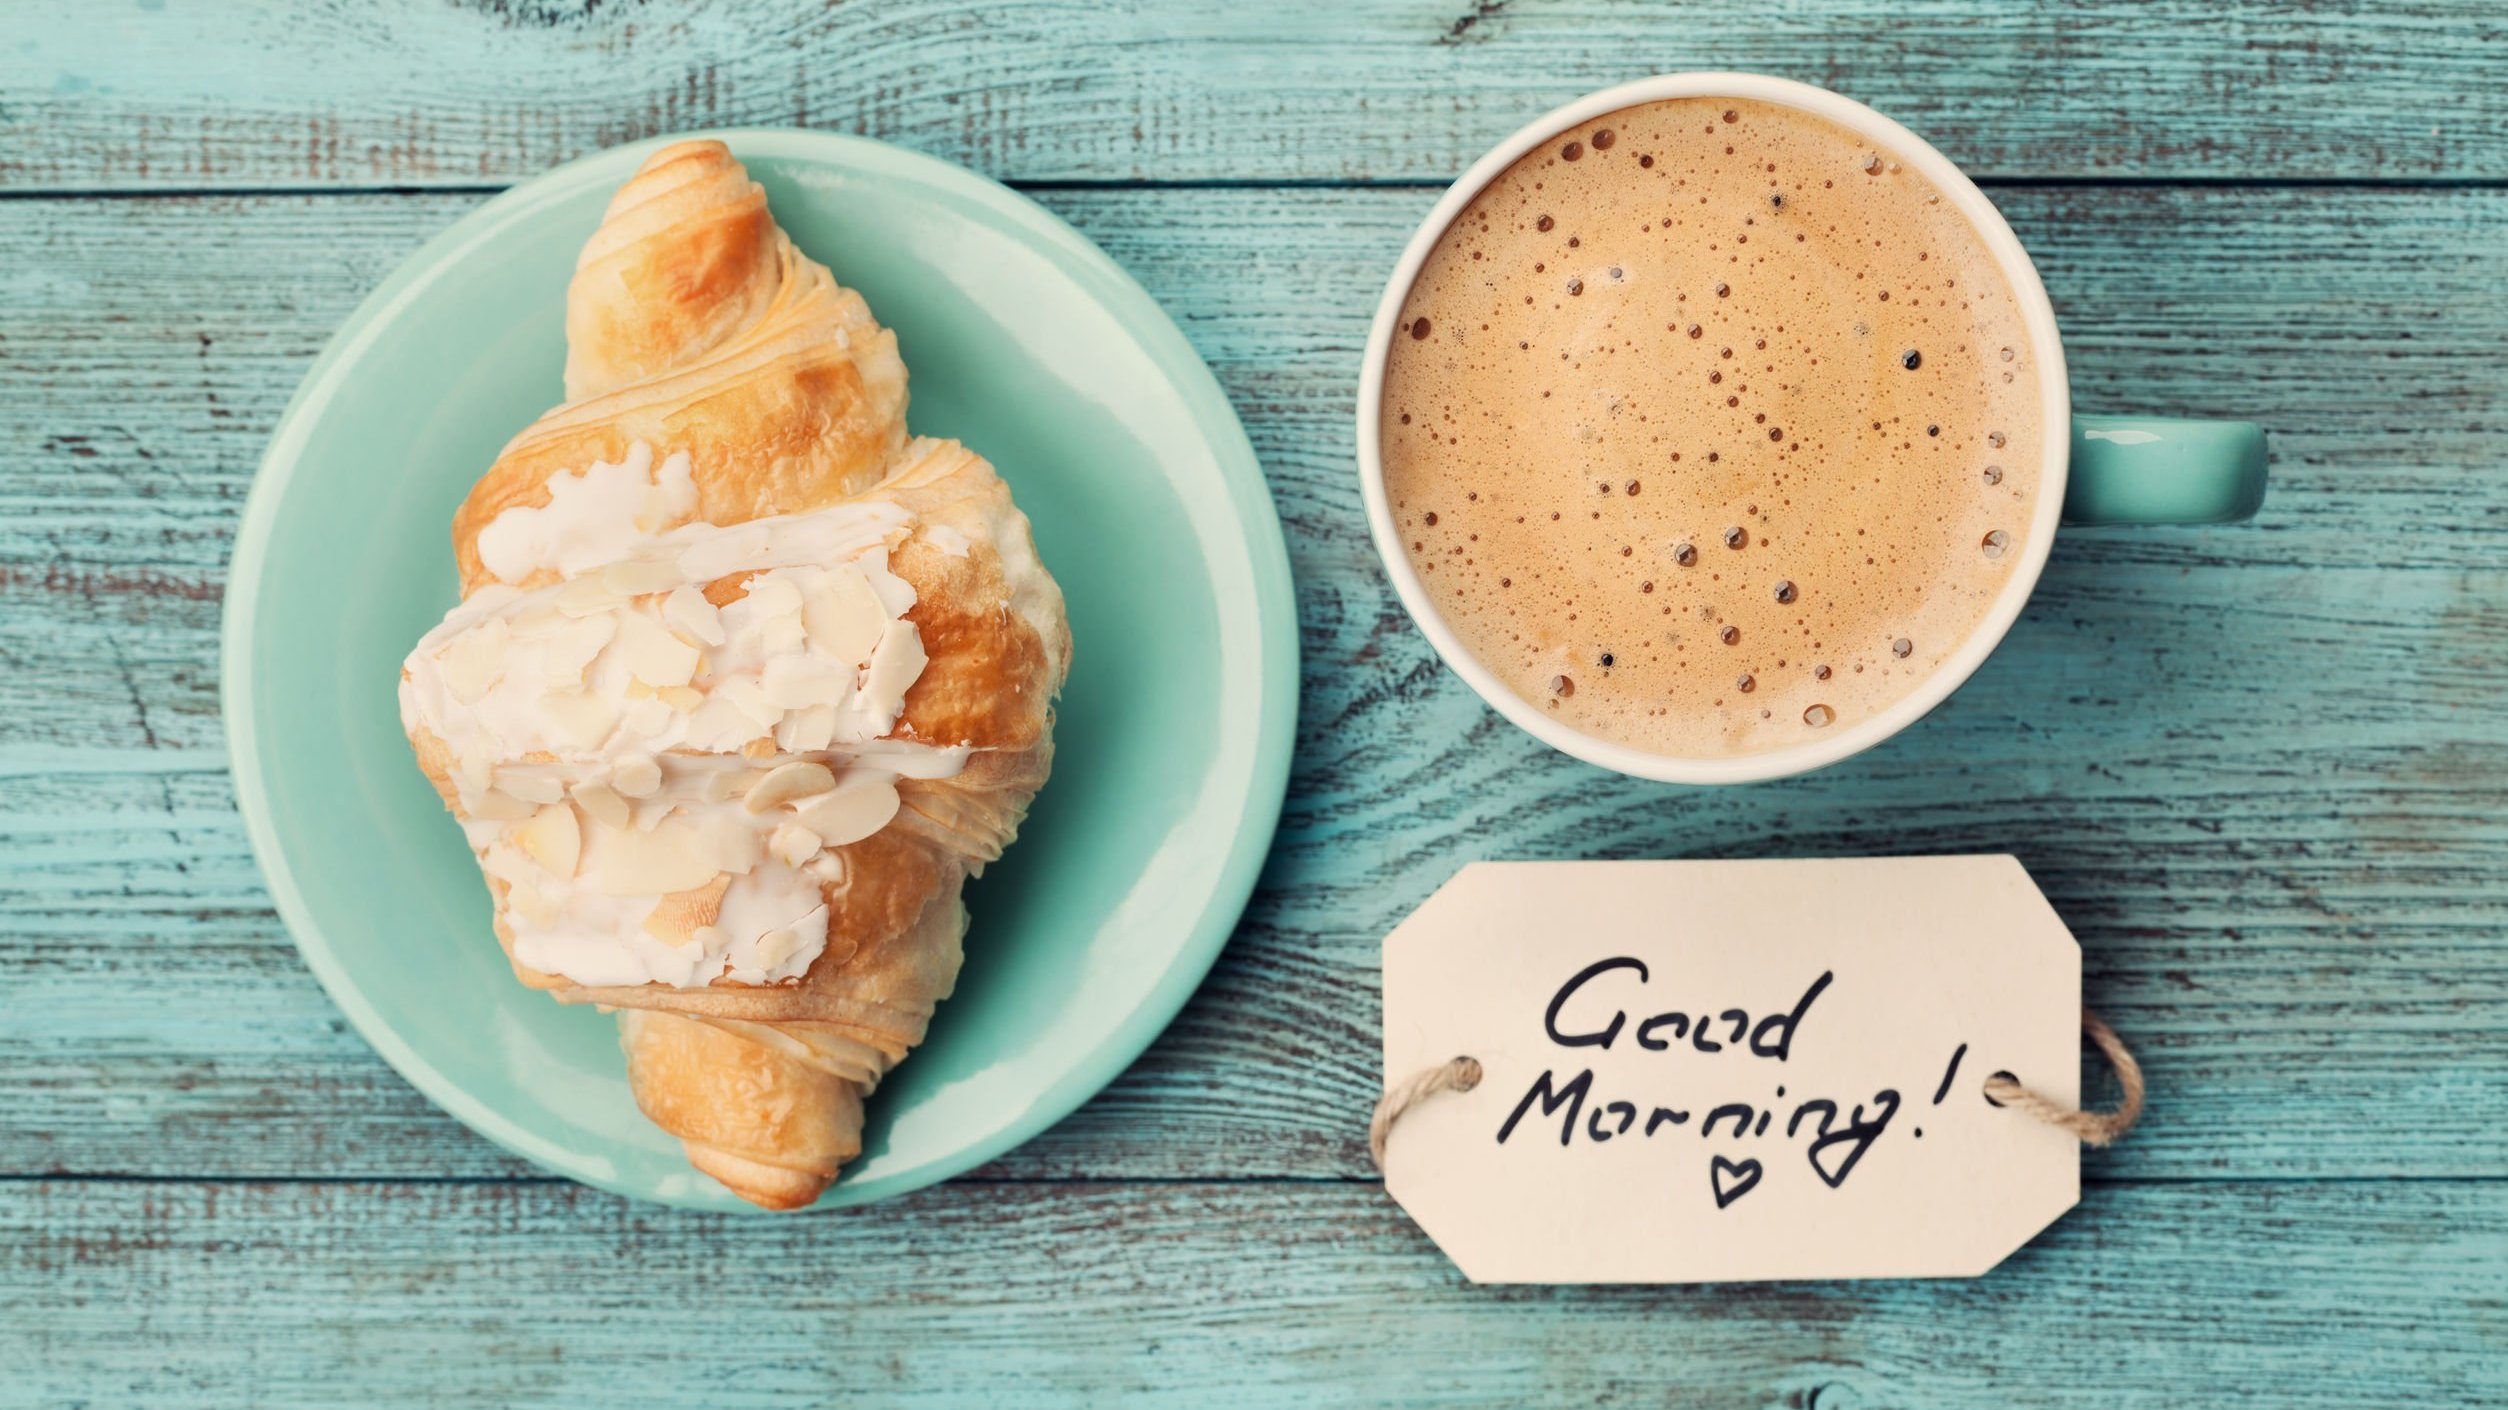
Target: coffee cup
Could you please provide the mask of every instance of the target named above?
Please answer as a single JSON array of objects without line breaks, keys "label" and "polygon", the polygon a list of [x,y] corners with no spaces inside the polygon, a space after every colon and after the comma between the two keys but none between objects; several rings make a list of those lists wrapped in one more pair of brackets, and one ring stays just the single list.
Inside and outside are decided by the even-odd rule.
[{"label": "coffee cup", "polygon": [[[1357,461],[1372,535],[1396,593],[1443,660],[1493,708],[1544,742],[1579,759],[1632,776],[1688,784],[1729,784],[1781,778],[1825,766],[1877,745],[1920,719],[1971,676],[2018,618],[2042,571],[2059,525],[2208,524],[2248,518],[2264,495],[2266,455],[2262,431],[2253,423],[2074,413],[2054,313],[2033,264],[1994,206],[1947,158],[1905,128],[1859,103],[1816,87],[1764,75],[1700,72],[1655,77],[1597,92],[1531,122],[1479,160],[1440,199],[1401,254],[1375,315],[1363,362],[1357,408]],[[2036,394],[2035,492],[2009,537],[2011,557],[1968,628],[1897,695],[1850,719],[1736,750],[1665,750],[1611,737],[1562,717],[1557,698],[1546,707],[1475,654],[1423,579],[1417,518],[1405,519],[1388,490],[1386,454],[1388,366],[1399,339],[1425,338],[1425,320],[1405,320],[1405,307],[1424,268],[1479,195],[1538,149],[1605,116],[1670,99],[1722,99],[1809,114],[1850,133],[1869,148],[1874,170],[1908,171],[1955,208],[2009,288],[2010,314],[2025,338]],[[1804,494],[1823,493],[1814,477],[1798,476]],[[1784,197],[1771,178],[1772,199],[1781,210]],[[1664,338],[1678,349],[1678,324]]]}]

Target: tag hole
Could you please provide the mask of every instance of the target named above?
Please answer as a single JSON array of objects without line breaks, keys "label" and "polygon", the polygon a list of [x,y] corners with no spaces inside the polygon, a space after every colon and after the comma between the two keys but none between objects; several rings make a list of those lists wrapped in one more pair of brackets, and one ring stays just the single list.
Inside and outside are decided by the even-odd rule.
[{"label": "tag hole", "polygon": [[1996,1079],[2019,1086],[2018,1080],[2014,1074],[2007,1070],[1999,1070],[1990,1075],[1989,1084],[1985,1091],[1985,1099],[1989,1105],[1999,1109],[2004,1107],[2004,1103],[1996,1099],[1991,1093],[1991,1081]]}]

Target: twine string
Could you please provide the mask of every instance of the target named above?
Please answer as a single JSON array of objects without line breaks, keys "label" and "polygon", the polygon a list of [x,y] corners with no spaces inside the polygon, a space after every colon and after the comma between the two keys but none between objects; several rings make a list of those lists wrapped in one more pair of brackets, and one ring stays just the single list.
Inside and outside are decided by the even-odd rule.
[{"label": "twine string", "polygon": [[2098,1112],[2077,1109],[2052,1101],[1999,1072],[1985,1080],[1984,1089],[1989,1100],[2065,1130],[2092,1147],[2105,1147],[2135,1125],[2142,1111],[2146,1089],[2144,1075],[2136,1059],[2115,1032],[2100,1017],[2086,1007],[2081,1012],[2082,1032],[2106,1059],[2117,1076],[2121,1090],[2120,1104],[2112,1111]]},{"label": "twine string", "polygon": [[1477,1086],[1483,1074],[1478,1059],[1468,1056],[1459,1056],[1416,1073],[1408,1079],[1387,1089],[1376,1105],[1369,1128],[1370,1149],[1376,1167],[1381,1173],[1385,1167],[1387,1142],[1393,1123],[1417,1103],[1443,1091],[1468,1091]]},{"label": "twine string", "polygon": [[[1984,1080],[1982,1092],[1990,1102],[2066,1131],[2092,1147],[2105,1147],[2133,1127],[2141,1115],[2146,1091],[2145,1077],[2135,1057],[2109,1025],[2086,1007],[2081,1011],[2082,1032],[2115,1070],[2121,1089],[2121,1101],[2113,1111],[2086,1111],[2054,1102],[2000,1072]],[[1471,1091],[1484,1077],[1479,1060],[1464,1054],[1422,1070],[1385,1091],[1374,1109],[1369,1128],[1370,1153],[1379,1172],[1384,1171],[1388,1137],[1393,1126],[1410,1108],[1445,1091]]]}]

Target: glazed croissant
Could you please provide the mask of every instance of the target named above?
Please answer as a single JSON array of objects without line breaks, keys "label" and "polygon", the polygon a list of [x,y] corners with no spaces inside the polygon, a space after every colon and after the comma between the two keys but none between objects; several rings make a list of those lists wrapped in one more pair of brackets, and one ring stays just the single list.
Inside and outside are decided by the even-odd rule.
[{"label": "glazed croissant", "polygon": [[1053,708],[1071,649],[1062,599],[1001,479],[958,443],[906,437],[906,373],[890,331],[774,224],[760,189],[719,142],[687,142],[659,151],[615,194],[568,291],[566,401],[513,438],[454,517],[453,539],[464,599],[405,661],[400,708],[418,761],[466,832],[494,898],[495,932],[524,984],[617,1012],[635,1099],[702,1170],[754,1204],[788,1210],[814,1201],[860,1148],[864,1096],[915,1045],[958,974],[966,918],[959,890],[1009,843],[1051,763]]}]

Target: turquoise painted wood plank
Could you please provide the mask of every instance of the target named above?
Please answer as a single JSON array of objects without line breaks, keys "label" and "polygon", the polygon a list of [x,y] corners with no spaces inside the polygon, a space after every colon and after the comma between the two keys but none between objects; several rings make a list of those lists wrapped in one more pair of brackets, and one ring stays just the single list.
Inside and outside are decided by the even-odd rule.
[{"label": "turquoise painted wood plank", "polygon": [[858,1213],[793,1221],[685,1217],[562,1186],[0,1183],[0,1406],[612,1405],[631,1389],[639,1401],[743,1408],[825,1400],[900,1406],[1645,1405],[1857,1407],[2467,1406],[2508,1400],[2508,1183],[2094,1185],[2077,1212],[1984,1280],[1649,1289],[1474,1289],[1374,1187],[1312,1184],[1002,1185],[963,1181]]},{"label": "turquoise painted wood plank", "polygon": [[[2148,1127],[2092,1168],[2112,1176],[2495,1175],[2508,1170],[2508,817],[2508,721],[2491,705],[2508,639],[2508,482],[2495,472],[2508,398],[2508,192],[2026,187],[1997,193],[2057,291],[2084,405],[2257,415],[2277,436],[2276,497],[2256,526],[2068,539],[2027,622],[1970,689],[1899,743],[1842,769],[1781,786],[1692,794],[1618,781],[1546,753],[1495,720],[1437,666],[1386,591],[1363,536],[1347,449],[1350,386],[1375,286],[1430,192],[1285,189],[1054,191],[1046,197],[1144,279],[1212,361],[1248,423],[1291,529],[1307,669],[1296,779],[1281,843],[1232,952],[1172,1034],[1105,1097],[992,1172],[1022,1178],[1365,1175],[1357,1124],[1373,1085],[1375,940],[1454,867],[1471,858],[2019,850],[2085,938],[2093,994],[2149,1057],[2159,1093]],[[228,535],[271,421],[326,333],[397,258],[476,199],[445,195],[0,202],[0,535],[0,1066],[0,1173],[508,1176],[521,1169],[431,1111],[345,1029],[269,916],[219,771],[214,632]]]},{"label": "turquoise painted wood plank", "polygon": [[210,5],[190,0],[19,0],[0,39],[0,187],[30,190],[501,184],[602,146],[675,129],[734,124],[800,125],[881,136],[1017,180],[1445,180],[1527,118],[1582,92],[1653,72],[1714,67],[1772,71],[1838,88],[1899,117],[1981,172],[2001,175],[2256,178],[2496,179],[2508,175],[2508,23],[2488,0],[2226,6],[2202,0],[2005,4],[1992,0],[1799,0],[1780,6],[1602,0],[1289,0],[1265,5],[1147,0],[1065,5],[899,0],[873,5],[776,0],[649,7],[564,0]]}]

